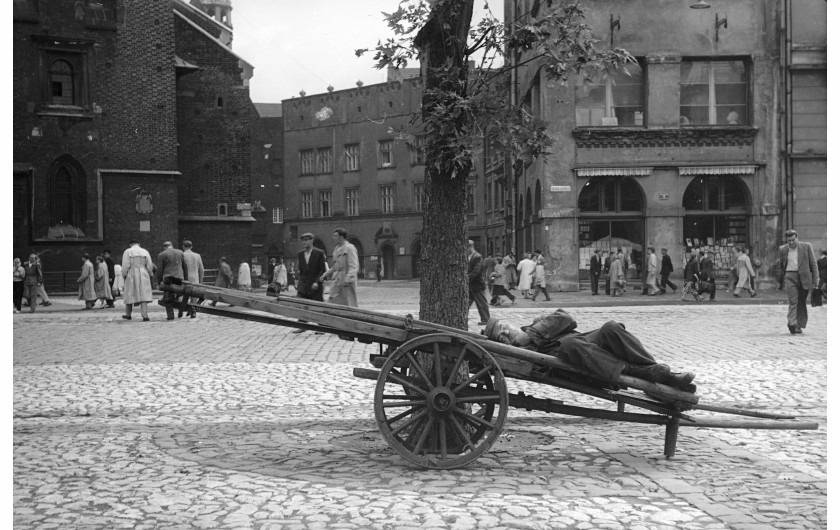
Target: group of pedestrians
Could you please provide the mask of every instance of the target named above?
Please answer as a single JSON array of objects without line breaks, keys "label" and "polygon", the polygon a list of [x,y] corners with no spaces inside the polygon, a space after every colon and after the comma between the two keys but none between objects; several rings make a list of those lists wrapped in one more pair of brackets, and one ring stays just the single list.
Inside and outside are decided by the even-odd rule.
[{"label": "group of pedestrians", "polygon": [[[606,295],[615,297],[622,296],[627,292],[626,287],[626,272],[629,262],[623,250],[620,248],[616,251],[610,250],[602,262],[602,256],[605,251],[596,249],[593,255],[590,259],[590,266],[589,270],[591,294],[594,296],[599,295],[599,290],[600,278],[603,273],[605,277],[604,289]],[[671,263],[669,257],[667,263]]]}]

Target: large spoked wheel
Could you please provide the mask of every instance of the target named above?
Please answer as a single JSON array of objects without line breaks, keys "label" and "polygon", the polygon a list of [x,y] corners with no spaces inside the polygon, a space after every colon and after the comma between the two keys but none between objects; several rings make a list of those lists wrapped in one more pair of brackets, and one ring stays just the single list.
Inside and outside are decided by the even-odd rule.
[{"label": "large spoked wheel", "polygon": [[[403,344],[388,357],[378,377],[374,398],[375,417],[386,441],[402,456],[414,464],[427,468],[448,469],[460,467],[476,459],[489,449],[501,433],[507,413],[508,397],[504,375],[492,356],[473,341],[444,334],[432,334],[411,340]],[[408,363],[408,369],[397,368]]]}]

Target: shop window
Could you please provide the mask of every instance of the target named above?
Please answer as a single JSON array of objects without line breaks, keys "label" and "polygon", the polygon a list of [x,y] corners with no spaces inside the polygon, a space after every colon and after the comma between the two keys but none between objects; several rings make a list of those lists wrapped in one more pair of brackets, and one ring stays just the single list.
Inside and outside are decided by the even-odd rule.
[{"label": "shop window", "polygon": [[642,66],[630,64],[626,66],[627,72],[611,72],[602,74],[600,78],[588,79],[582,75],[577,76],[575,90],[576,126],[606,126],[639,127],[644,126],[644,70]]},{"label": "shop window", "polygon": [[604,213],[609,212],[641,212],[644,207],[644,199],[642,190],[636,182],[631,177],[595,177],[585,184],[579,195],[578,206],[580,212]]},{"label": "shop window", "polygon": [[746,245],[748,237],[749,201],[747,187],[739,177],[728,175],[696,176],[686,189],[683,198],[683,207],[685,211],[683,233],[687,247],[710,247],[715,250],[736,245]]},{"label": "shop window", "polygon": [[745,61],[684,61],[681,65],[680,94],[680,122],[682,126],[703,125],[733,126],[748,124],[748,99],[747,66]]}]

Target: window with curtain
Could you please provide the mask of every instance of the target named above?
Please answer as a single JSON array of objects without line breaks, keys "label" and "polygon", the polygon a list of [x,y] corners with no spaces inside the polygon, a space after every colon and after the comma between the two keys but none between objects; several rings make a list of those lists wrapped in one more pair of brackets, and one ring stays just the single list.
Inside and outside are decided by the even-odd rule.
[{"label": "window with curtain", "polygon": [[347,216],[359,216],[359,191],[358,187],[353,189],[347,189],[345,192],[345,212]]},{"label": "window with curtain", "polygon": [[640,127],[644,125],[644,68],[640,65],[627,65],[627,72],[613,72],[605,73],[598,79],[586,81],[583,76],[577,76],[575,90],[576,126],[603,126]]},{"label": "window with curtain", "polygon": [[315,173],[315,154],[314,150],[310,149],[300,151],[300,173],[303,175],[309,175]]},{"label": "window with curtain", "polygon": [[325,191],[320,191],[319,195],[320,217],[331,217],[331,191],[327,190]]},{"label": "window with curtain", "polygon": [[333,166],[332,147],[325,147],[317,149],[316,159],[317,163],[317,172],[320,174],[328,174],[333,172]]},{"label": "window with curtain", "polygon": [[680,94],[680,122],[682,126],[703,125],[716,125],[723,126],[748,124],[747,105],[748,96],[747,75],[747,68],[744,61],[684,61],[681,65]]},{"label": "window with curtain", "polygon": [[360,148],[359,144],[349,144],[344,146],[345,150],[345,171],[358,171],[360,168]]},{"label": "window with curtain", "polygon": [[388,185],[386,186],[380,186],[381,213],[393,213],[394,209],[394,185]]},{"label": "window with curtain", "polygon": [[420,212],[424,211],[425,200],[424,189],[424,183],[414,183],[413,189],[414,193],[414,210]]},{"label": "window with curtain", "polygon": [[312,218],[312,208],[313,194],[310,190],[305,192],[301,192],[301,218]]}]

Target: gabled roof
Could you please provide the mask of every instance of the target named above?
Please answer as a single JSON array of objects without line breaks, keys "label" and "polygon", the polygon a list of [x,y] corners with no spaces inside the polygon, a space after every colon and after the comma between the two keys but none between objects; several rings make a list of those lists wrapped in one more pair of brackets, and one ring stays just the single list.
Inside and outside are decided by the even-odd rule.
[{"label": "gabled roof", "polygon": [[283,115],[282,110],[282,103],[253,103],[254,106],[260,118],[282,118]]}]

